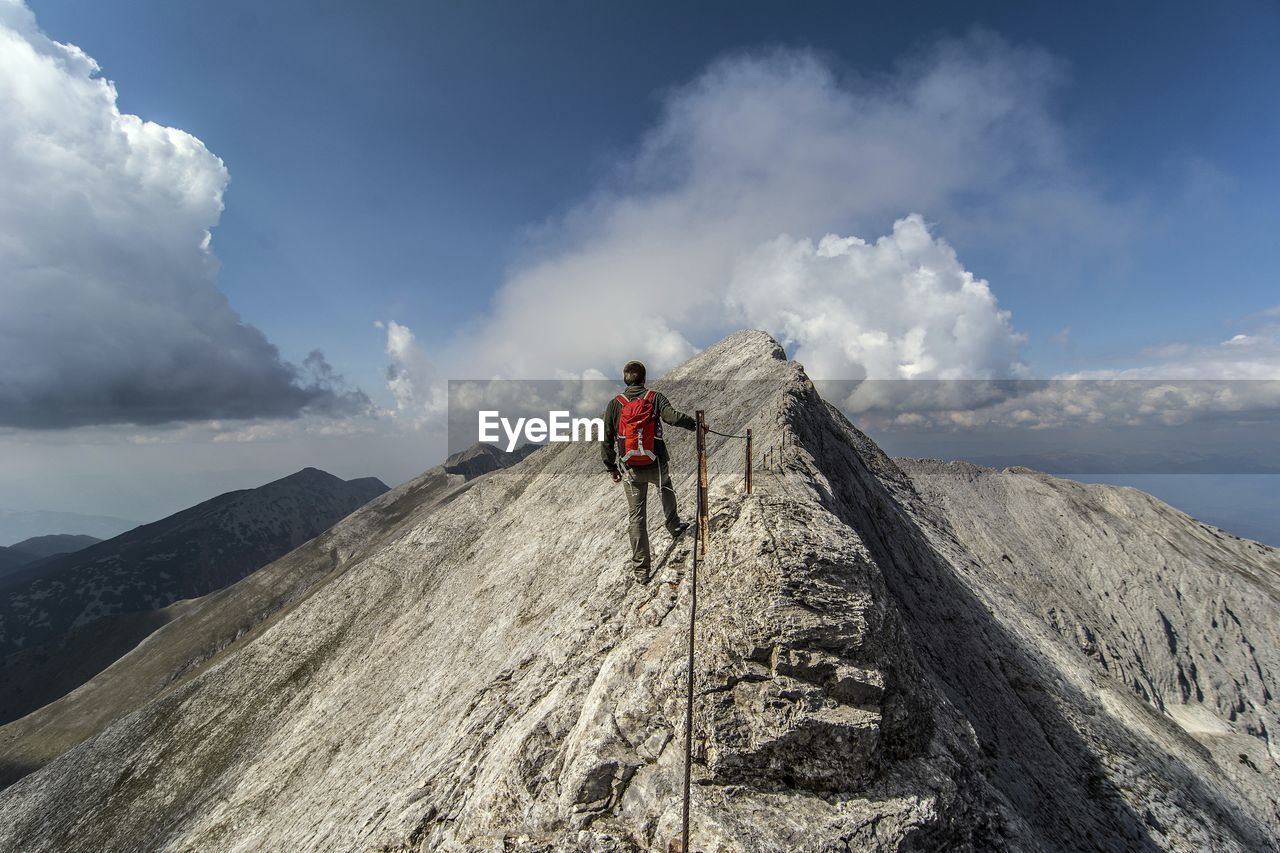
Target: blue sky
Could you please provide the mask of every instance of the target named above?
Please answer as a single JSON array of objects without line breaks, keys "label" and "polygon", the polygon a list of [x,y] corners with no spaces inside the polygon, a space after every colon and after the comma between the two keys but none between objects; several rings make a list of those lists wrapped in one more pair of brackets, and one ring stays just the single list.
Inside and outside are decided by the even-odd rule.
[{"label": "blue sky", "polygon": [[[305,436],[273,407],[153,414],[132,428],[128,411],[58,423],[35,419],[0,439],[23,504],[148,517],[191,493],[259,482],[305,464],[397,482],[433,463],[423,388],[443,375],[500,371],[538,346],[537,335],[510,343],[515,306],[548,289],[551,302],[610,298],[606,272],[625,262],[630,232],[639,248],[667,245],[663,210],[723,212],[714,166],[696,166],[734,134],[704,124],[740,100],[751,105],[741,136],[764,139],[729,175],[753,204],[803,212],[730,234],[707,234],[644,275],[704,267],[711,277],[750,263],[785,265],[801,247],[759,248],[773,236],[815,241],[829,233],[877,241],[915,212],[932,240],[954,249],[955,263],[930,253],[942,271],[986,280],[993,302],[964,308],[989,327],[979,342],[920,360],[925,365],[955,360],[975,373],[1180,376],[1205,363],[1230,379],[1277,374],[1280,242],[1276,235],[1280,12],[1273,3],[915,4],[908,14],[891,4],[269,3],[78,2],[30,0],[39,30],[92,56],[118,93],[118,111],[189,133],[224,164],[226,184],[210,247],[219,267],[211,281],[242,321],[279,350],[283,361],[298,366],[315,349],[345,381],[337,393],[299,381],[294,406],[310,405]],[[748,278],[731,286],[712,322],[689,319],[707,306],[673,308],[651,339],[623,342],[662,366],[747,320],[794,339],[791,351],[839,376],[879,363],[867,351],[848,355],[811,327],[741,303],[769,285]],[[947,134],[954,121],[964,144],[924,146],[888,167],[937,153],[913,186],[867,188],[857,146],[893,146],[893,132]],[[611,368],[621,349],[589,338],[523,365],[533,375]],[[797,150],[773,157],[767,119],[812,96],[796,125]],[[343,440],[328,424],[355,418],[356,388],[398,428],[362,427]],[[840,302],[867,331],[907,338],[902,315],[859,315],[861,301]],[[814,296],[829,296],[844,286],[811,258],[802,262]],[[816,183],[830,169],[819,198],[765,188],[741,174],[763,168],[767,185]],[[122,509],[102,505],[126,468],[143,480]],[[387,385],[388,364],[415,383],[415,395]],[[77,477],[99,478],[101,488],[71,502]],[[848,151],[815,162],[807,152],[846,140]],[[1250,339],[1248,359],[1221,348],[1236,334]],[[176,466],[187,474],[185,491],[158,485]],[[251,377],[271,397],[277,362]],[[1004,86],[1011,90],[1012,112],[999,111]],[[944,319],[950,301],[925,305]]]},{"label": "blue sky", "polygon": [[[1053,98],[1081,163],[1109,195],[1159,202],[1189,179],[1203,181],[1204,202],[1181,210],[1182,220],[1139,226],[1140,240],[1102,258],[1064,258],[1066,268],[1020,262],[946,234],[970,269],[988,279],[1023,331],[1035,366],[1051,371],[1169,341],[1215,341],[1246,316],[1275,304],[1280,244],[1274,230],[1275,199],[1280,196],[1280,115],[1273,96],[1280,88],[1280,15],[1274,4],[921,4],[908,16],[890,4],[807,4],[791,9],[766,3],[648,4],[550,3],[118,3],[32,2],[44,31],[85,48],[119,87],[121,109],[192,132],[226,163],[231,175],[226,211],[215,233],[221,286],[237,310],[296,360],[318,345],[370,394],[379,391],[382,360],[374,319],[396,319],[427,341],[483,309],[521,243],[524,230],[573,206],[657,119],[663,92],[688,82],[722,54],[776,45],[811,47],[851,73],[880,74],[936,37],[984,27],[1015,42],[1039,45],[1064,62],[1066,79]],[[1075,347],[1067,354],[1049,338],[1068,325]]]}]

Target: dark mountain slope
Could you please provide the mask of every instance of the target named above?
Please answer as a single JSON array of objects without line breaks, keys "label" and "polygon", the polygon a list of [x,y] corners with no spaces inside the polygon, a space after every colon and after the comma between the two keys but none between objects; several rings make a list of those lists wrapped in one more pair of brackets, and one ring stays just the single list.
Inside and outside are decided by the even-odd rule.
[{"label": "dark mountain slope", "polygon": [[66,693],[106,666],[171,617],[162,611],[174,602],[203,595],[230,584],[308,540],[387,488],[372,477],[348,482],[311,468],[258,488],[227,493],[172,516],[70,554],[46,558],[23,567],[0,580],[0,722],[11,721]]},{"label": "dark mountain slope", "polygon": [[13,571],[32,562],[31,556],[22,552],[13,550],[6,547],[0,547],[0,581],[1,583],[5,575],[9,574]]},{"label": "dark mountain slope", "polygon": [[312,467],[258,488],[231,492],[116,537],[13,574],[0,583],[0,654],[10,654],[102,617],[120,613],[156,610],[180,599],[196,597],[229,584],[312,537],[387,489],[379,481],[368,479],[347,482]]}]

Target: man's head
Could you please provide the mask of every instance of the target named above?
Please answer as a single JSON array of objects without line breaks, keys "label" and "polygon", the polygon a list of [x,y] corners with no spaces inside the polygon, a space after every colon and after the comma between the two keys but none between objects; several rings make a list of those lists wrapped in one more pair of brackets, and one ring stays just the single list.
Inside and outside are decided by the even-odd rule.
[{"label": "man's head", "polygon": [[636,361],[630,361],[623,367],[623,379],[626,385],[630,386],[637,385],[644,385],[646,378],[646,369],[643,363]]}]

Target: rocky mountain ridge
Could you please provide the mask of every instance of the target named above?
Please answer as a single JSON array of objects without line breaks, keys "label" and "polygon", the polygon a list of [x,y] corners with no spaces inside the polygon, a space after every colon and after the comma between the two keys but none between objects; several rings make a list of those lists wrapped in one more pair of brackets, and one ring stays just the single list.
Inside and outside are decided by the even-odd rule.
[{"label": "rocky mountain ridge", "polygon": [[100,539],[110,538],[135,527],[142,522],[122,518],[43,510],[20,510],[0,507],[0,542],[14,543],[34,537],[74,530],[76,534],[91,535]]},{"label": "rocky mountain ridge", "polygon": [[[158,612],[134,619],[151,637],[123,654],[106,671],[81,679],[85,684],[70,694],[0,728],[0,787],[11,784],[134,710],[180,679],[188,678],[235,645],[251,641],[258,627],[331,576],[344,571],[353,556],[389,537],[410,517],[424,517],[434,506],[465,489],[473,479],[448,473],[448,461],[368,502],[322,534],[229,587],[199,598],[180,601]],[[85,629],[82,646],[109,644],[116,638]],[[517,458],[501,455],[484,457],[495,471]],[[103,630],[113,635],[121,631],[121,620],[104,620]]]},{"label": "rocky mountain ridge", "polygon": [[71,553],[102,541],[99,537],[80,534],[52,534],[30,537],[7,547],[11,550],[21,552],[30,556],[34,559],[41,559],[60,554]]},{"label": "rocky mountain ridge", "polygon": [[33,564],[38,561],[80,550],[103,540],[96,537],[76,534],[51,534],[27,538],[6,547],[0,547],[0,578],[8,574],[13,574],[16,569]]},{"label": "rocky mountain ridge", "polygon": [[[1214,588],[1255,651],[1215,662],[1238,638],[1185,608],[1162,606],[1185,657],[1148,628],[1145,585],[1108,576],[1104,543],[1115,506],[1055,522],[1058,504],[1026,495],[1020,529],[991,533],[946,502],[998,498],[895,462],[818,396],[802,370],[763,332],[727,338],[668,375],[661,386],[679,408],[703,408],[726,432],[749,426],[778,464],[756,472],[754,495],[740,493],[742,447],[731,439],[708,438],[712,483],[709,549],[699,570],[693,808],[694,846],[703,850],[1258,850],[1280,842],[1277,765],[1268,729],[1275,643],[1253,620],[1271,618],[1280,572],[1274,549],[1221,548],[1197,535],[1177,536],[1179,589]],[[670,584],[689,563],[687,546],[673,547],[648,589],[628,577],[622,495],[603,474],[593,445],[552,446],[424,509],[378,521],[332,575],[256,626],[255,631],[96,735],[0,793],[0,845],[24,850],[103,849],[666,850],[679,829],[688,583]],[[674,473],[686,512],[691,492],[691,435],[669,430]],[[1006,538],[1029,547],[1012,570],[997,553]],[[1179,527],[1172,515],[1165,530],[1125,529],[1124,547]],[[1111,668],[1080,644],[1074,622],[1088,628]],[[1228,730],[1226,739],[1191,734],[1189,719]],[[1201,691],[1177,689],[1179,664],[1186,678],[1191,662]],[[1145,695],[1128,678],[1151,656]],[[1252,766],[1232,759],[1247,737]],[[1123,611],[1136,627],[1107,627]],[[1033,532],[1062,542],[1028,546]],[[1246,682],[1236,665],[1257,663]]]},{"label": "rocky mountain ridge", "polygon": [[0,722],[7,722],[51,701],[86,680],[168,620],[164,610],[178,601],[195,598],[226,586],[302,544],[387,489],[374,477],[345,481],[312,467],[257,488],[231,492],[73,553],[40,559],[0,577]]}]

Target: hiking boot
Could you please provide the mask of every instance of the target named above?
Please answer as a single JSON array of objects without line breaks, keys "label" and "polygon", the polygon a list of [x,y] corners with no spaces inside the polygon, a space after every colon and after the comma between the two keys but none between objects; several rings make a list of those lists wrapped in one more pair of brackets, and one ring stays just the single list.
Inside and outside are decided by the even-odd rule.
[{"label": "hiking boot", "polygon": [[673,539],[673,540],[678,539],[690,528],[690,523],[682,521],[669,531]]},{"label": "hiking boot", "polygon": [[644,567],[637,567],[633,568],[633,577],[637,583],[643,586],[648,584],[648,583],[651,578],[649,565]]}]

